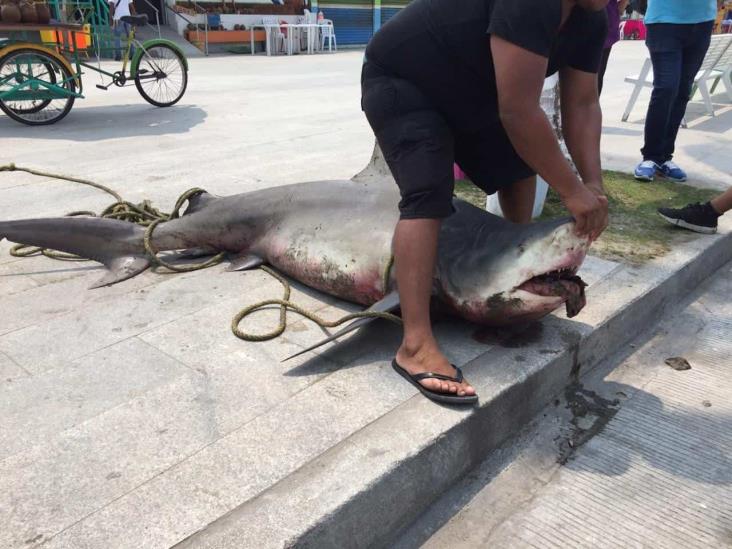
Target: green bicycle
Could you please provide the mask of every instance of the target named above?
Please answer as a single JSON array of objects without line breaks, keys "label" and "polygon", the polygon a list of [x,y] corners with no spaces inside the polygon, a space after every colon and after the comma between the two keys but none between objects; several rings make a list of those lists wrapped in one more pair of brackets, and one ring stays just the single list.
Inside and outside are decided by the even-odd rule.
[{"label": "green bicycle", "polygon": [[[147,15],[122,16],[121,21],[130,25],[120,71],[109,72],[80,59],[80,53],[85,51],[84,44],[79,45],[79,37],[84,35],[84,29],[78,25],[55,24],[51,25],[0,25],[0,33],[11,32],[11,39],[0,40],[0,109],[12,119],[28,125],[43,125],[56,123],[67,115],[77,98],[82,98],[82,67],[102,74],[112,79],[109,85],[96,85],[105,91],[113,86],[122,87],[134,84],[141,96],[149,103],[158,107],[168,107],[177,103],[185,93],[188,81],[188,63],[182,51],[172,42],[162,39],[155,39],[141,42],[135,38],[135,27],[147,24]],[[50,32],[56,35],[52,44],[12,39],[13,32],[26,34],[30,31]]]}]

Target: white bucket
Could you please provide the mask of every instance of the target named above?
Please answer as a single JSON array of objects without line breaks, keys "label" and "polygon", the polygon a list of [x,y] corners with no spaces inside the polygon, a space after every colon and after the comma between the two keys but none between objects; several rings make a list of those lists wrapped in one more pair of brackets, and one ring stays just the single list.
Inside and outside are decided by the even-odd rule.
[{"label": "white bucket", "polygon": [[[554,100],[553,91],[556,85],[558,79],[557,75],[553,75],[545,79],[542,92],[541,105],[548,117],[552,117],[554,113]],[[548,183],[537,175],[536,190],[532,214],[532,219],[539,217],[542,212],[548,190]],[[503,213],[500,206],[497,193],[487,196],[486,209],[489,213],[503,217]]]},{"label": "white bucket", "polygon": [[[542,213],[548,189],[548,185],[541,177],[537,176],[535,199],[532,212],[532,219],[539,217]],[[498,216],[503,217],[503,213],[500,206],[497,193],[487,196],[486,209],[488,212]]]}]

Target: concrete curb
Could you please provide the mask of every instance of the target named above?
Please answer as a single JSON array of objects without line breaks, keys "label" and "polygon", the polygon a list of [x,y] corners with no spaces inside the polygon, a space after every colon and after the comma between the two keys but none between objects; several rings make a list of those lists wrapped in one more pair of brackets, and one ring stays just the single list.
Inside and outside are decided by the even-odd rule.
[{"label": "concrete curb", "polygon": [[573,321],[553,316],[543,322],[541,336],[529,346],[494,349],[468,363],[464,369],[481,396],[480,404],[468,411],[439,407],[418,395],[346,439],[255,498],[244,503],[176,546],[181,548],[350,547],[385,546],[460,477],[467,473],[540,411],[576,376],[587,372],[653,325],[655,318],[676,305],[678,299],[732,259],[732,220],[724,220],[723,235],[686,242],[668,256],[642,267],[623,267],[591,289],[586,310]]}]

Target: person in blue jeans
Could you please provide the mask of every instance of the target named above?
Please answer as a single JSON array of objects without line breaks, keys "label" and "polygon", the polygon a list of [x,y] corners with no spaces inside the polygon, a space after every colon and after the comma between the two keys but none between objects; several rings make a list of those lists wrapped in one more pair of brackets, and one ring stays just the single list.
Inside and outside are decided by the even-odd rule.
[{"label": "person in blue jeans", "polygon": [[672,161],[676,139],[690,96],[694,78],[699,70],[709,46],[718,4],[718,0],[649,0],[645,20],[647,31],[646,44],[650,53],[654,74],[653,89],[645,123],[645,143],[641,151],[644,160],[635,168],[635,179],[651,182],[657,175],[679,182],[687,180],[687,174]]}]

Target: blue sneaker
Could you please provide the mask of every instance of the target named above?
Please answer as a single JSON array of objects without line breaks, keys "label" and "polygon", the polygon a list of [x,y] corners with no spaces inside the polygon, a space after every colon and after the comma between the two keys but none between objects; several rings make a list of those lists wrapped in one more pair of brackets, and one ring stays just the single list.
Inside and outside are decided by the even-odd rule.
[{"label": "blue sneaker", "polygon": [[675,182],[685,182],[687,179],[687,174],[679,167],[670,160],[665,162],[658,169],[659,174],[663,177],[671,180]]},{"label": "blue sneaker", "polygon": [[658,164],[651,160],[644,160],[635,168],[634,175],[635,179],[637,180],[650,182],[653,181],[655,175],[661,168]]}]

